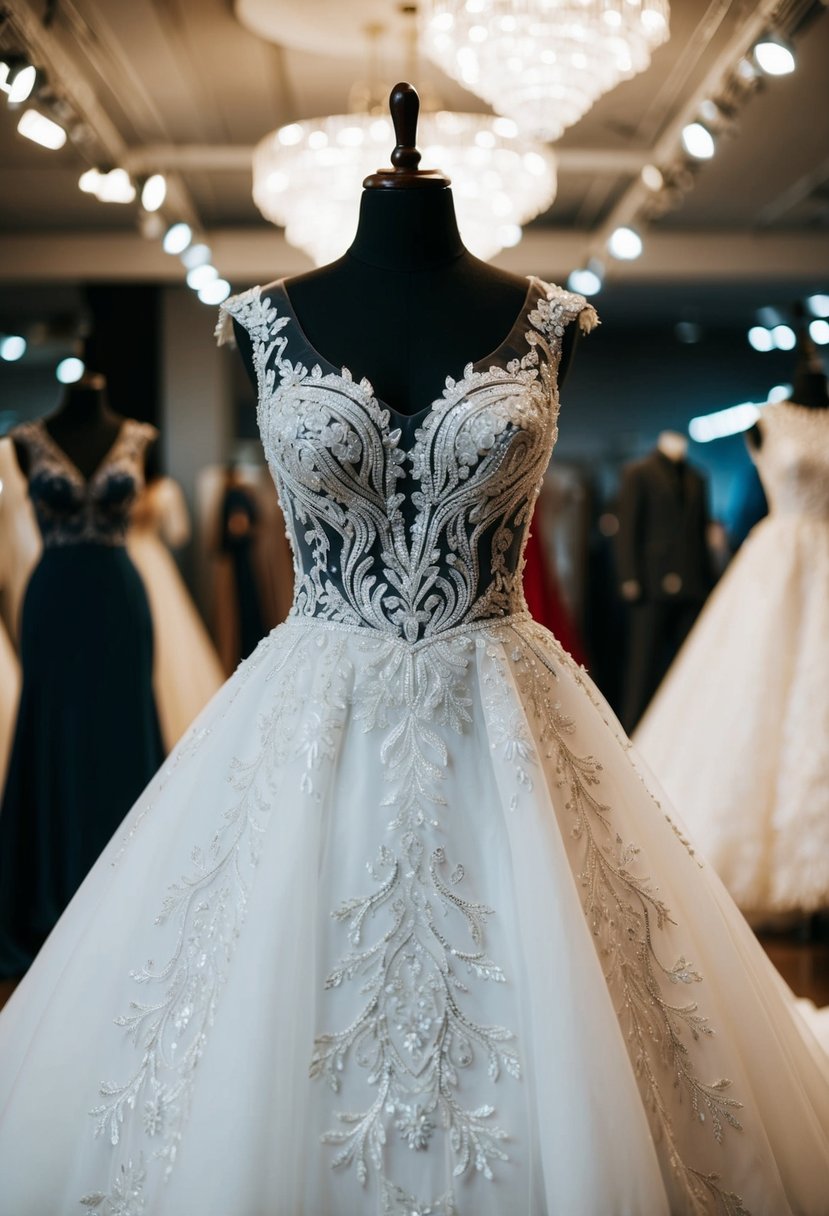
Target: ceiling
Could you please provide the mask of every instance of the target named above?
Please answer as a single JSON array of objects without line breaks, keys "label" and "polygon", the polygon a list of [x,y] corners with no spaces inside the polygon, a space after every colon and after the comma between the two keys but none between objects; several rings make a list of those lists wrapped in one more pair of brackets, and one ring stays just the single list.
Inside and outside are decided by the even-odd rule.
[{"label": "ceiling", "polygon": [[[104,205],[77,189],[78,174],[91,163],[124,163],[135,173],[161,168],[174,174],[173,207],[227,251],[222,273],[243,280],[256,257],[289,270],[305,264],[262,219],[251,200],[249,158],[253,144],[273,128],[295,119],[347,110],[351,88],[366,76],[367,54],[360,34],[368,11],[387,18],[392,31],[379,43],[379,78],[390,85],[407,72],[396,4],[389,0],[238,0],[238,14],[231,0],[8,0],[12,20],[0,34],[0,47],[22,39],[60,91],[83,113],[86,137],[56,153],[44,150],[17,136],[14,113],[0,105],[0,281],[74,277],[82,261],[93,276],[181,278],[181,267],[138,233],[139,206]],[[807,0],[786,0],[775,7],[796,32],[797,71],[790,77],[765,81],[740,109],[734,129],[711,162],[701,166],[682,204],[650,224],[660,252],[634,266],[613,265],[613,278],[620,284],[658,278],[669,294],[672,279],[704,284],[731,280],[751,283],[753,292],[815,290],[829,280],[829,20],[825,5]],[[584,260],[613,225],[633,219],[642,200],[639,169],[653,158],[663,164],[677,154],[679,127],[695,104],[734,64],[773,5],[724,0],[672,0],[671,41],[657,52],[649,69],[599,101],[559,142],[560,184],[557,200],[503,263],[522,270],[560,270]],[[483,104],[424,63],[415,83],[453,109],[484,109]],[[276,41],[263,38],[242,23],[263,8],[270,14]],[[348,14],[355,36],[345,41],[332,23]]]}]

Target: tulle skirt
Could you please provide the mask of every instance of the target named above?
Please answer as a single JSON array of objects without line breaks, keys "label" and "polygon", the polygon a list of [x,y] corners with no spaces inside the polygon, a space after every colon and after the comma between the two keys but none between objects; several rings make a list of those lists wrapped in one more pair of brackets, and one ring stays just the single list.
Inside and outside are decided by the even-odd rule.
[{"label": "tulle skirt", "polygon": [[793,516],[770,516],[755,528],[718,585],[634,736],[635,743],[680,811],[696,843],[717,870],[738,905],[753,919],[829,908],[829,521]]},{"label": "tulle skirt", "polygon": [[24,1216],[85,1210],[122,1216],[376,1216],[414,1212],[448,1216],[656,1216],[709,1213],[824,1216],[829,1208],[829,1062],[795,1012],[794,1003],[718,879],[656,798],[600,694],[545,630],[520,615],[412,645],[373,631],[294,618],[275,630],[212,701],[131,812],[0,1017],[0,1158],[4,1211]]}]

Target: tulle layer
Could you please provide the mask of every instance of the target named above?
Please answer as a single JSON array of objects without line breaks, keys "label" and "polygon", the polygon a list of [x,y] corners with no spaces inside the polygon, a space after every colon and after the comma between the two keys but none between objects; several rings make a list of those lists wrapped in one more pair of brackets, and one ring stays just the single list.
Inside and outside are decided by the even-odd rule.
[{"label": "tulle layer", "polygon": [[696,842],[719,873],[736,902],[751,918],[794,912],[809,913],[829,906],[829,549],[829,521],[793,515],[770,517],[756,527],[712,596],[635,735],[635,744],[678,808]]},{"label": "tulle layer", "polygon": [[749,1212],[756,1216],[824,1216],[829,1188],[829,1065],[715,874],[698,858],[653,796],[598,692],[543,628],[519,617],[413,646],[370,632],[293,619],[273,632],[205,710],[110,844],[0,1019],[0,1171],[7,1210],[21,1216],[88,1210],[111,1216],[367,1216],[418,1212],[435,1216],[645,1216]]}]

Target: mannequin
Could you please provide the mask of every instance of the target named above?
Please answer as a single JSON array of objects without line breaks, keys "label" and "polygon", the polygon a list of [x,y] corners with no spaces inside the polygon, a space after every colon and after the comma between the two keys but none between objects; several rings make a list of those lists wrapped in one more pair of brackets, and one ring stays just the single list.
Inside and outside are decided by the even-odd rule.
[{"label": "mannequin", "polygon": [[21,626],[22,685],[13,745],[0,812],[0,979],[21,976],[113,832],[161,763],[163,752],[152,686],[153,633],[145,588],[125,549],[129,510],[143,486],[145,449],[157,439],[155,427],[117,415],[109,406],[92,341],[84,352],[88,369],[81,381],[67,389],[57,412],[47,420],[21,423],[12,433],[17,459],[26,476],[42,540],[42,553],[26,587]]},{"label": "mannequin", "polygon": [[662,431],[652,454],[625,467],[619,504],[618,567],[620,596],[628,603],[628,645],[621,720],[628,733],[634,728],[698,615],[713,582],[713,570],[707,546],[707,490],[703,477],[686,462],[687,439],[675,430]]},{"label": "mannequin", "polygon": [[[468,362],[475,362],[499,345],[517,318],[528,294],[528,281],[475,258],[463,245],[458,231],[449,179],[437,171],[419,170],[420,153],[414,148],[419,101],[413,86],[399,83],[391,93],[390,105],[397,141],[390,170],[382,170],[365,180],[356,237],[346,254],[334,263],[291,279],[286,290],[301,328],[315,350],[336,367],[348,366],[356,380],[367,376],[381,402],[402,416],[419,414],[441,395],[447,376],[458,377]],[[237,343],[251,379],[255,381],[249,335],[234,322]],[[577,325],[567,328],[558,380],[561,384],[572,359]]]}]

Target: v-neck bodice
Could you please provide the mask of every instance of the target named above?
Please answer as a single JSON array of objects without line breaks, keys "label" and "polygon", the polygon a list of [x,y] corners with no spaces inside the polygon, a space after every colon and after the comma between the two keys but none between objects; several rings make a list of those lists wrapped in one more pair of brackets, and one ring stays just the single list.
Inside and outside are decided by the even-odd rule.
[{"label": "v-neck bodice", "polygon": [[42,421],[22,424],[13,430],[12,437],[26,449],[29,462],[29,489],[45,548],[81,543],[91,543],[113,546],[124,545],[131,507],[144,482],[144,451],[158,433],[153,426],[125,418],[113,443],[93,473],[87,478],[52,436]]},{"label": "v-neck bodice", "polygon": [[280,283],[266,295],[258,286],[224,303],[219,324],[219,341],[228,338],[233,317],[251,337],[259,390],[258,417],[263,445],[285,512],[295,563],[294,615],[318,617],[399,636],[414,644],[476,620],[493,619],[525,610],[521,580],[524,544],[535,498],[557,435],[558,371],[565,327],[577,317],[584,331],[596,325],[596,313],[583,297],[531,278],[523,308],[509,334],[494,351],[446,378],[442,396],[413,416],[401,415],[377,398],[368,379],[356,381],[348,367],[336,368],[309,344]]}]

